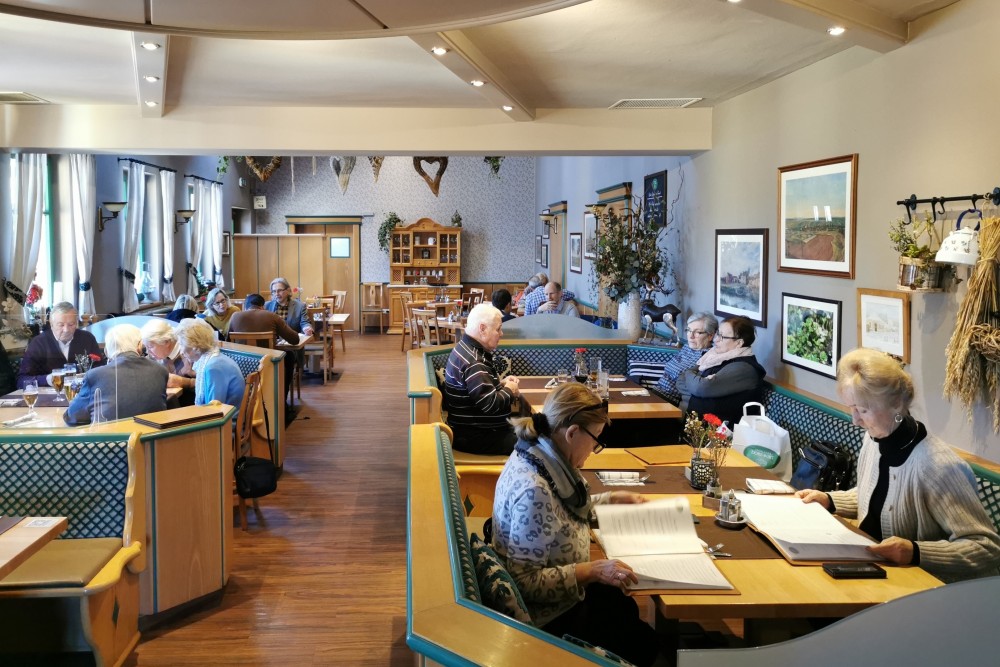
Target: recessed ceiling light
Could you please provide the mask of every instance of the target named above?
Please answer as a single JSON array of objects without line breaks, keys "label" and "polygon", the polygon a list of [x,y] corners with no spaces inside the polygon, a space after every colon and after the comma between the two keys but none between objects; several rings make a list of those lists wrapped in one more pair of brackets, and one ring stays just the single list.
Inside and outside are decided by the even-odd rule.
[{"label": "recessed ceiling light", "polygon": [[485,82],[481,80],[476,79],[469,82],[475,87],[481,87],[485,85]]},{"label": "recessed ceiling light", "polygon": [[741,0],[727,0],[729,3],[734,4],[738,4]]},{"label": "recessed ceiling light", "polygon": [[144,49],[152,51],[159,49],[160,45],[156,43],[143,41],[144,42],[140,42],[140,46]]},{"label": "recessed ceiling light", "polygon": [[510,105],[503,105],[502,108],[505,112],[509,112],[513,110],[513,107]]},{"label": "recessed ceiling light", "polygon": [[827,32],[832,36],[839,36],[845,33],[846,29],[841,26],[835,26],[828,29]]},{"label": "recessed ceiling light", "polygon": [[145,100],[145,105],[150,108],[158,106],[158,104],[156,101],[148,100],[146,102]]},{"label": "recessed ceiling light", "polygon": [[152,75],[147,75],[143,77],[145,81],[146,81],[150,83],[155,83],[159,81],[160,77]]},{"label": "recessed ceiling light", "polygon": [[431,49],[432,53],[437,56],[441,56],[445,55],[449,51],[446,47],[436,46]]}]

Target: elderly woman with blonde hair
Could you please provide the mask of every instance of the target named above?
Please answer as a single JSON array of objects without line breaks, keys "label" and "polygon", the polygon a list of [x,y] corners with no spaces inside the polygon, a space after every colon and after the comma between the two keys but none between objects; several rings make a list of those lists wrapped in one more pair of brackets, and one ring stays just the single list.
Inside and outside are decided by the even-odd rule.
[{"label": "elderly woman with blonde hair", "polygon": [[875,350],[856,349],[843,356],[838,365],[837,389],[842,402],[850,409],[854,424],[866,430],[858,463],[857,485],[849,490],[826,493],[808,489],[796,493],[805,502],[817,502],[833,513],[860,520],[860,528],[878,542],[869,549],[889,562],[904,565],[918,565],[946,582],[1000,574],[1000,540],[978,498],[976,480],[969,466],[946,445],[928,434],[926,427],[909,414],[914,394],[913,381],[891,357]]},{"label": "elderly woman with blonde hair", "polygon": [[176,322],[180,322],[184,319],[188,319],[197,317],[199,310],[198,301],[192,296],[187,294],[183,294],[176,299],[173,310],[166,314],[166,319]]},{"label": "elderly woman with blonde hair", "polygon": [[215,332],[210,325],[200,319],[188,319],[179,323],[175,331],[183,356],[191,365],[196,375],[195,382],[195,405],[203,405],[214,401],[239,407],[244,393],[245,382],[239,366],[229,357],[221,353]]}]

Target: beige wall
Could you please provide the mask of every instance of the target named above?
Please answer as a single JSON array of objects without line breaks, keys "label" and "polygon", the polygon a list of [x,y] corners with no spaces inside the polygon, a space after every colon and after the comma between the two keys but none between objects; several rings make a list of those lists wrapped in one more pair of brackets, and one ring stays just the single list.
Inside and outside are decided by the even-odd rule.
[{"label": "beige wall", "polygon": [[[905,213],[895,202],[915,193],[920,197],[949,196],[983,192],[1000,184],[1000,89],[996,84],[999,60],[995,44],[1000,26],[1000,4],[992,0],[963,0],[915,24],[914,37],[909,45],[884,55],[854,48],[715,107],[713,150],[693,159],[692,194],[686,200],[686,253],[712,258],[715,228],[766,227],[771,229],[768,326],[756,346],[761,363],[778,379],[823,396],[835,397],[834,381],[780,362],[780,308],[782,291],[843,301],[843,349],[856,347],[856,288],[894,289],[898,263],[886,237],[889,222]],[[859,153],[857,270],[855,281],[776,272],[776,173],[779,166],[848,154]],[[950,405],[941,397],[946,361],[944,353],[967,282],[942,293],[912,296],[911,371],[918,385],[914,413],[935,433],[957,447],[1000,461],[1000,438],[990,429],[991,411],[983,405],[976,406],[973,423],[968,423],[961,405]],[[691,307],[712,304],[713,261],[686,263]]]}]

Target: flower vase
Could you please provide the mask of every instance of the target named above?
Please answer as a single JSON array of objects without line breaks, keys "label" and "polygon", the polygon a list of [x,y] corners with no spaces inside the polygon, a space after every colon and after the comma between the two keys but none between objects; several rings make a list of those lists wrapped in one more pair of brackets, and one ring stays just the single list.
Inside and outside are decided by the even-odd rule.
[{"label": "flower vase", "polygon": [[618,309],[618,328],[628,333],[628,339],[634,341],[638,340],[642,330],[642,322],[640,312],[640,307],[641,303],[639,294],[634,292],[629,294],[626,300],[619,302]]},{"label": "flower vase", "polygon": [[711,460],[706,458],[696,457],[691,459],[690,464],[690,483],[693,488],[704,491],[715,477],[715,471],[714,466]]}]

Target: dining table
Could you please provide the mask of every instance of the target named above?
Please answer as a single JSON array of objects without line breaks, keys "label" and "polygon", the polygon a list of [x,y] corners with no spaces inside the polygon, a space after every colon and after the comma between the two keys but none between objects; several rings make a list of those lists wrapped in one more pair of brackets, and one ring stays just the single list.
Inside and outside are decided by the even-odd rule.
[{"label": "dining table", "polygon": [[[36,419],[28,421],[19,421],[15,425],[8,422],[22,419],[27,416],[28,408],[23,398],[23,390],[16,390],[0,397],[0,430],[6,427],[13,426],[17,428],[67,428],[62,416],[70,402],[61,397],[52,387],[40,387],[35,405]],[[177,387],[167,387],[166,396],[168,402],[172,399],[177,399],[184,390]]]},{"label": "dining table", "polygon": [[[682,414],[678,407],[638,384],[620,375],[610,375],[609,380],[609,395],[608,414],[612,420],[625,419],[679,419]],[[547,396],[555,387],[553,376],[520,376],[519,388],[522,400],[534,411],[541,409]]]},{"label": "dining table", "polygon": [[2,580],[48,543],[67,529],[68,517],[10,517],[0,516],[0,580]]}]

